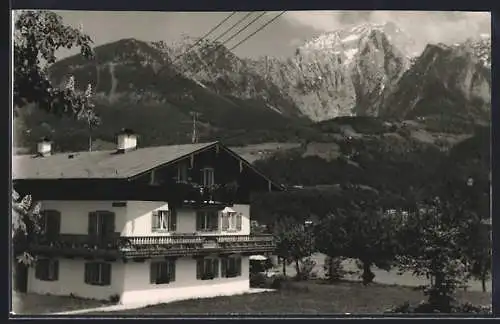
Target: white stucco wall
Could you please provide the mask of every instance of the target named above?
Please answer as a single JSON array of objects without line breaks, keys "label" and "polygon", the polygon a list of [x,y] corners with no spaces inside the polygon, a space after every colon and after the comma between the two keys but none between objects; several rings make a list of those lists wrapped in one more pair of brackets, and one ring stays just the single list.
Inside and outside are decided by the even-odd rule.
[{"label": "white stucco wall", "polygon": [[111,285],[107,286],[96,286],[86,284],[84,280],[84,262],[90,262],[82,259],[59,259],[59,279],[56,281],[44,281],[36,279],[34,267],[29,269],[28,278],[28,292],[40,294],[59,295],[66,296],[72,294],[76,297],[104,300],[108,300],[111,296],[116,294],[120,295],[123,291],[124,277],[124,264],[121,262],[113,262],[111,268]]},{"label": "white stucco wall", "polygon": [[[113,201],[42,201],[42,209],[53,209],[58,210],[61,214],[61,233],[66,234],[88,234],[88,216],[89,212],[99,210],[111,211],[115,213],[115,231],[120,232],[122,236],[157,236],[168,235],[168,233],[156,232],[151,232],[152,224],[152,211],[160,209],[168,209],[168,204],[165,202],[151,201],[127,201],[126,207],[112,207]],[[192,209],[178,209],[177,228],[177,233],[187,233],[191,234],[196,232],[196,210]],[[222,234],[233,235],[250,235],[250,205],[236,204],[231,207],[236,211],[242,213],[242,231],[221,232],[219,226],[219,231],[213,232],[203,232],[202,235],[218,235]]]},{"label": "white stucco wall", "polygon": [[168,205],[166,202],[152,201],[128,201],[127,204],[125,227],[122,233],[123,236],[163,236],[165,233],[152,232],[152,212],[159,209],[168,210]]},{"label": "white stucco wall", "polygon": [[[152,232],[152,211],[160,209],[168,209],[168,204],[164,202],[146,201],[128,201],[126,209],[126,224],[122,233],[123,236],[163,236],[169,234],[164,232]],[[181,234],[181,233],[192,234],[196,232],[196,210],[184,208],[177,210],[177,229],[176,233]],[[219,235],[223,233],[230,235],[250,235],[250,205],[234,205],[232,208],[236,211],[242,213],[242,231],[224,232],[219,231],[209,232],[205,232],[199,233],[205,235]]]},{"label": "white stucco wall", "polygon": [[176,260],[176,280],[168,284],[158,285],[150,284],[150,279],[149,277],[151,260],[147,260],[143,263],[129,262],[125,265],[124,276],[125,274],[124,290],[121,300],[121,304],[138,304],[145,305],[185,299],[213,297],[225,295],[229,295],[246,292],[250,289],[249,280],[249,262],[248,257],[242,256],[242,275],[235,278],[218,278],[211,280],[198,280],[196,277],[196,261],[191,257],[183,257]]},{"label": "white stucco wall", "polygon": [[41,209],[53,209],[58,210],[61,214],[61,225],[60,230],[62,234],[88,234],[88,214],[93,211],[100,210],[110,211],[115,213],[115,232],[123,232],[125,227],[126,219],[127,207],[112,207],[113,201],[41,201]]}]

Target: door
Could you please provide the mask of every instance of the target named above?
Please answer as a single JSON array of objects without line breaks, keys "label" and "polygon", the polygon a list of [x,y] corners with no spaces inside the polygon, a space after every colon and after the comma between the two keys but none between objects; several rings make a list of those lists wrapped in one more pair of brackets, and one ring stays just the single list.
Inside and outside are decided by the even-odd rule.
[{"label": "door", "polygon": [[17,291],[22,293],[26,293],[27,292],[28,280],[28,267],[23,264],[19,263],[16,262],[14,274],[13,273],[14,289]]}]

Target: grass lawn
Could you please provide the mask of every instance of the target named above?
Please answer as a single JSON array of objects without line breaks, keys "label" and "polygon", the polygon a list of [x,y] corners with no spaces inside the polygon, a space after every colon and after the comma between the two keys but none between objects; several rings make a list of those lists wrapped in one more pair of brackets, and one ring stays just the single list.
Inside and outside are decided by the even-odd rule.
[{"label": "grass lawn", "polygon": [[36,315],[53,313],[76,310],[100,307],[104,305],[105,303],[101,301],[83,299],[60,296],[49,296],[33,294],[23,294],[15,292],[12,295],[12,308],[13,312],[19,315]]},{"label": "grass lawn", "polygon": [[[110,314],[114,315],[121,314],[148,314],[175,314],[179,315],[206,314],[212,315],[219,314],[313,314],[338,313],[381,313],[392,306],[401,304],[406,301],[417,303],[424,299],[422,292],[410,287],[405,287],[392,285],[374,284],[365,287],[361,283],[351,282],[344,282],[336,284],[325,284],[318,281],[292,283],[291,286],[280,291],[263,293],[183,301],[151,306],[144,308],[116,312],[92,313],[86,314]],[[460,301],[483,305],[491,304],[491,293],[485,293],[473,291],[466,292],[460,291],[457,296]]]}]

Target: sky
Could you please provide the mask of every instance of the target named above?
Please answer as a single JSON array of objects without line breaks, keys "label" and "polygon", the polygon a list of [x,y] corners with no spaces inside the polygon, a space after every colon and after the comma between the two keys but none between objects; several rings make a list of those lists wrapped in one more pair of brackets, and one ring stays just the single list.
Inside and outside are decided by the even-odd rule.
[{"label": "sky", "polygon": [[[459,12],[389,11],[289,11],[233,51],[240,57],[256,57],[264,55],[277,56],[286,56],[293,55],[296,48],[306,41],[323,33],[358,24],[369,22],[379,23],[384,22],[394,22],[414,39],[417,44],[423,47],[428,43],[453,43],[462,41],[470,37],[476,37],[481,33],[491,33],[491,18],[489,12]],[[134,38],[145,41],[162,41],[171,42],[179,39],[184,35],[198,37],[202,36],[231,13],[227,12],[145,12],[81,11],[56,11],[63,19],[64,23],[80,28],[93,39],[95,46],[125,38]],[[269,12],[247,30],[229,42],[230,46],[235,44],[274,16],[280,12]],[[247,13],[240,11],[213,33],[213,38],[217,36]],[[74,51],[61,51],[58,56],[62,58],[76,53]]]}]

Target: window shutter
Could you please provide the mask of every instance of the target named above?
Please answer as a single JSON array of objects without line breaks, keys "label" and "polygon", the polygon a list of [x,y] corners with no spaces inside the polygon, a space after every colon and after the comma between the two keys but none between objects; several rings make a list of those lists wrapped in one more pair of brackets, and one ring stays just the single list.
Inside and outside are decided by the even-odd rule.
[{"label": "window shutter", "polygon": [[196,260],[196,277],[197,279],[201,279],[202,276],[204,271],[204,260],[200,258]]},{"label": "window shutter", "polygon": [[212,260],[213,264],[213,272],[214,278],[218,278],[219,276],[219,264],[218,259],[214,259]]},{"label": "window shutter", "polygon": [[38,260],[35,266],[35,277],[38,279],[42,279],[43,277],[42,271],[43,269],[43,260]]},{"label": "window shutter", "polygon": [[211,221],[210,222],[211,224],[210,229],[213,230],[217,230],[219,227],[219,221],[218,212],[214,211],[211,211],[209,215]]},{"label": "window shutter", "polygon": [[228,260],[227,258],[222,258],[221,261],[221,276],[222,278],[226,277],[227,270]]},{"label": "window shutter", "polygon": [[241,276],[242,275],[241,271],[242,273],[242,259],[240,258],[238,258],[234,261],[236,261],[236,272],[238,276]]},{"label": "window shutter", "polygon": [[111,284],[111,264],[109,263],[103,263],[101,264],[102,278],[102,284],[107,286]]},{"label": "window shutter", "polygon": [[238,213],[236,217],[237,217],[236,222],[237,222],[236,227],[237,230],[241,230],[242,228],[242,214],[240,213]]},{"label": "window shutter", "polygon": [[154,210],[152,213],[152,230],[158,229],[160,225],[159,211],[158,210]]},{"label": "window shutter", "polygon": [[170,212],[170,231],[171,231],[175,232],[177,229],[177,211],[174,209],[173,208]]},{"label": "window shutter", "polygon": [[91,263],[85,263],[84,278],[84,282],[88,284],[91,282]]},{"label": "window shutter", "polygon": [[229,226],[229,214],[227,214],[221,213],[222,223],[222,230],[224,231],[228,230]]},{"label": "window shutter", "polygon": [[171,281],[175,281],[176,268],[176,264],[175,260],[169,260],[168,262],[169,276],[169,280]]},{"label": "window shutter", "polygon": [[104,219],[104,234],[108,237],[112,237],[115,231],[115,213],[111,212],[104,212],[103,214],[102,212]]},{"label": "window shutter", "polygon": [[97,228],[98,214],[95,212],[91,212],[89,213],[88,222],[88,233],[91,238],[95,238],[97,235]]},{"label": "window shutter", "polygon": [[196,229],[197,231],[201,230],[202,226],[202,217],[204,216],[203,213],[198,211],[196,214]]},{"label": "window shutter", "polygon": [[156,284],[157,279],[158,275],[158,263],[154,262],[151,262],[150,265],[150,283],[152,284]]},{"label": "window shutter", "polygon": [[54,273],[53,280],[57,281],[58,279],[59,281],[59,260],[53,260]]},{"label": "window shutter", "polygon": [[54,211],[53,216],[53,231],[56,236],[60,234],[61,218],[61,213],[58,211]]}]

